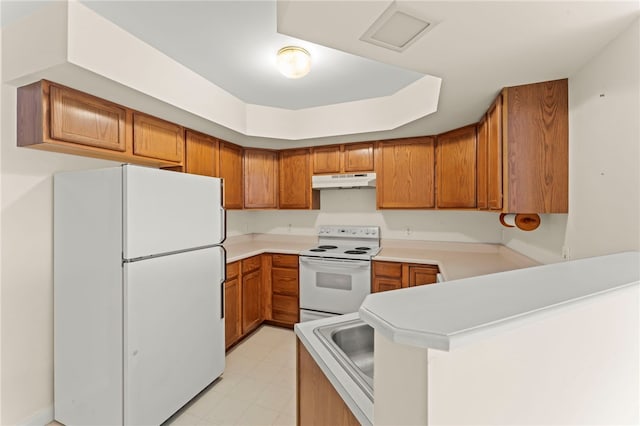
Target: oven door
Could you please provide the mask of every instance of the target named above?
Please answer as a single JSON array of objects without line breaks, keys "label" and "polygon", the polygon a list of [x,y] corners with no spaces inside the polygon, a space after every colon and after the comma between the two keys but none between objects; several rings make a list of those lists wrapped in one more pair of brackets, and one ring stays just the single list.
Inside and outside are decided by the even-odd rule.
[{"label": "oven door", "polygon": [[358,260],[340,259],[300,256],[300,308],[337,314],[356,312],[366,296],[370,293],[371,281],[371,262],[366,260]]}]

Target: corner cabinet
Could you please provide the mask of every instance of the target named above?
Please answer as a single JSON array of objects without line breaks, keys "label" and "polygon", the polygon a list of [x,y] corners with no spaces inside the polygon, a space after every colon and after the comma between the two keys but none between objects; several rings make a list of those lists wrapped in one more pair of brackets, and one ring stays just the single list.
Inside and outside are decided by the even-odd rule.
[{"label": "corner cabinet", "polygon": [[269,150],[248,148],[244,150],[244,209],[276,209],[278,205],[277,186],[278,188],[278,152]]},{"label": "corner cabinet", "polygon": [[476,208],[476,177],[477,145],[476,124],[461,128],[438,135],[436,141],[436,208]]},{"label": "corner cabinet", "polygon": [[46,80],[42,80],[17,89],[17,146],[143,165],[181,170],[183,163],[184,138],[182,127],[157,118],[146,115],[109,101]]},{"label": "corner cabinet", "polygon": [[417,137],[377,142],[376,148],[377,194],[377,209],[426,209],[434,207],[434,137]]},{"label": "corner cabinet", "polygon": [[284,150],[279,152],[279,170],[278,193],[278,207],[281,209],[318,209],[320,204],[320,194],[318,190],[312,190],[311,185],[310,154],[310,148]]}]

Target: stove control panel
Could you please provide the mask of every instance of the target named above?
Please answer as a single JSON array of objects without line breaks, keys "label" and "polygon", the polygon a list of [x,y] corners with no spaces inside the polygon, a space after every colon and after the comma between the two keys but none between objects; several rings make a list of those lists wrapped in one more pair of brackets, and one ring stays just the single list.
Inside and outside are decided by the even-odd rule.
[{"label": "stove control panel", "polygon": [[319,227],[319,237],[334,237],[357,238],[363,238],[380,239],[380,228],[376,226],[334,226],[327,225]]}]

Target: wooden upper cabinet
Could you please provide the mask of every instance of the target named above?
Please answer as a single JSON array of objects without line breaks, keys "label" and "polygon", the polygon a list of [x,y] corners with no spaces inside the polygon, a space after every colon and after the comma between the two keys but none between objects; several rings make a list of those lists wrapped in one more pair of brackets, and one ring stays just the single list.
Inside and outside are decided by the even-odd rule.
[{"label": "wooden upper cabinet", "polygon": [[60,87],[50,86],[51,137],[58,140],[119,151],[126,151],[126,112],[125,108],[90,95]]},{"label": "wooden upper cabinet", "polygon": [[223,179],[224,185],[224,207],[227,209],[243,209],[243,151],[242,147],[220,140],[219,143],[218,160],[217,175]]},{"label": "wooden upper cabinet", "polygon": [[278,200],[280,209],[315,209],[319,208],[319,190],[311,190],[310,149],[306,148],[299,149],[285,150],[279,152],[279,167]]},{"label": "wooden upper cabinet", "polygon": [[417,137],[379,142],[376,149],[377,191],[377,205],[378,209],[393,208],[416,209],[434,207],[434,137]]},{"label": "wooden upper cabinet", "polygon": [[504,196],[503,211],[511,213],[568,213],[568,79],[558,80],[505,88],[502,93],[503,127],[503,142]]},{"label": "wooden upper cabinet", "polygon": [[185,133],[185,171],[189,173],[208,176],[217,176],[218,156],[218,140],[213,137],[187,129]]},{"label": "wooden upper cabinet", "polygon": [[374,171],[374,145],[372,142],[365,143],[344,144],[344,171],[348,173]]},{"label": "wooden upper cabinet", "polygon": [[487,201],[488,209],[493,210],[502,210],[503,188],[502,173],[503,167],[502,134],[502,97],[500,94],[487,112]]},{"label": "wooden upper cabinet", "polygon": [[135,155],[148,157],[177,162],[183,162],[184,138],[184,129],[179,125],[137,112],[133,114],[133,152]]},{"label": "wooden upper cabinet", "polygon": [[436,145],[436,208],[476,208],[476,124],[438,135]]},{"label": "wooden upper cabinet", "polygon": [[341,156],[340,145],[334,145],[332,146],[328,146],[314,147],[312,150],[313,174],[336,174],[341,172]]},{"label": "wooden upper cabinet", "polygon": [[312,168],[313,174],[333,174],[346,173],[369,172],[374,170],[374,142],[365,142],[363,143],[357,143],[315,147],[312,150]]},{"label": "wooden upper cabinet", "polygon": [[244,208],[271,209],[275,209],[278,205],[277,193],[278,177],[278,152],[269,150],[248,148],[244,150]]},{"label": "wooden upper cabinet", "polygon": [[477,157],[476,161],[477,195],[477,207],[480,209],[488,209],[488,192],[487,175],[488,169],[487,165],[488,145],[488,134],[486,114],[477,125]]}]

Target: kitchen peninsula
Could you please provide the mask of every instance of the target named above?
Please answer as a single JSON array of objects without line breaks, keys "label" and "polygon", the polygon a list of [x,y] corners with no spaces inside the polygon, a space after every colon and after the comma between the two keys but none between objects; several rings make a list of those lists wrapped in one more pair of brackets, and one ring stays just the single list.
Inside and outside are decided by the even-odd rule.
[{"label": "kitchen peninsula", "polygon": [[526,420],[536,424],[583,424],[587,422],[607,424],[638,423],[639,393],[638,382],[639,338],[640,252],[621,253],[458,280],[439,285],[418,287],[368,296],[358,315],[375,330],[375,348],[374,403],[365,399],[328,353],[313,331],[316,327],[355,318],[329,319],[313,324],[298,324],[295,329],[300,341],[362,424],[516,424]]}]

